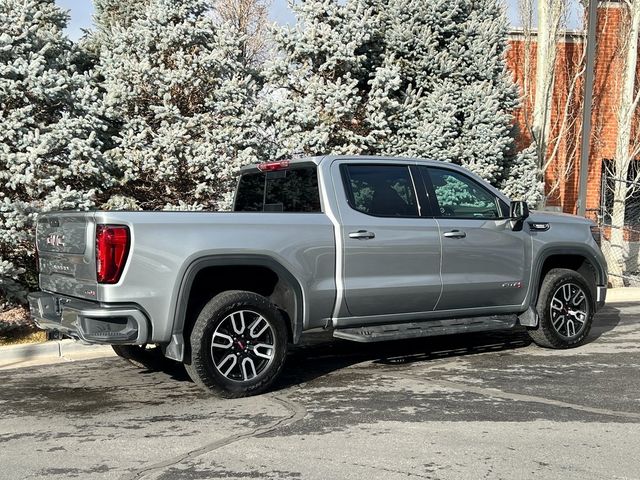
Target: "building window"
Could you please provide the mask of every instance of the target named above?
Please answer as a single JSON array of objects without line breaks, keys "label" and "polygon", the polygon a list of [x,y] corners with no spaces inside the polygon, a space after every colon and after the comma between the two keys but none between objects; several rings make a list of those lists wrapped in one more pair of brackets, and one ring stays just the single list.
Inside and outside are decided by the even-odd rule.
[{"label": "building window", "polygon": [[626,180],[616,179],[613,175],[612,160],[608,159],[603,161],[601,203],[601,209],[602,219],[605,224],[610,224],[613,205],[614,190],[617,183],[621,182],[625,182],[628,188],[627,197],[625,208],[625,216],[624,225],[635,227],[640,227],[640,183],[638,180],[640,177],[640,160],[634,161],[629,169]]}]

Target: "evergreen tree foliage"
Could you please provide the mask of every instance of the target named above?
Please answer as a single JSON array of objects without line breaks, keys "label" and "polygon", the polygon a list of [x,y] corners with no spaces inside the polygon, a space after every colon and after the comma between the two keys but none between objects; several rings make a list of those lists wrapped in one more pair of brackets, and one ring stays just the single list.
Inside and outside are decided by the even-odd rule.
[{"label": "evergreen tree foliage", "polygon": [[97,196],[110,181],[104,165],[98,133],[105,127],[99,117],[99,99],[87,76],[76,68],[77,52],[63,33],[68,17],[50,0],[0,0],[0,142],[0,306],[24,300],[24,287],[36,285],[33,239],[36,213],[49,210],[70,209],[87,209],[95,205]]},{"label": "evergreen tree foliage", "polygon": [[[374,38],[377,32],[375,21],[363,5],[350,1],[343,5],[333,0],[310,0],[294,5],[299,22],[294,28],[287,27],[275,32],[275,40],[281,51],[267,71],[271,91],[267,97],[274,127],[273,138],[277,156],[288,155],[292,153],[311,154],[337,153],[352,154],[366,152],[372,148],[378,135],[384,136],[387,132],[385,118],[375,118],[375,110],[368,114],[372,59],[381,43]],[[381,78],[375,92],[387,89]],[[379,94],[382,103],[386,96]]]},{"label": "evergreen tree foliage", "polygon": [[530,147],[517,153],[509,159],[509,165],[508,172],[500,185],[501,191],[511,198],[525,200],[533,209],[542,202],[544,193],[544,182],[541,180],[536,149],[536,145],[532,144]]},{"label": "evergreen tree foliage", "polygon": [[[80,50],[84,53],[88,68],[92,69],[98,64],[101,45],[109,41],[114,26],[125,27],[129,27],[134,20],[144,16],[146,8],[150,0],[92,0],[94,5],[94,12],[93,20],[95,28],[86,31],[84,36],[79,41]],[[99,80],[94,80],[98,84]]]},{"label": "evergreen tree foliage", "polygon": [[130,26],[134,20],[144,16],[146,8],[151,0],[93,0],[95,12],[95,21],[96,25],[100,31],[108,31],[112,26],[117,25],[124,27]]},{"label": "evergreen tree foliage", "polygon": [[503,9],[496,0],[349,0],[345,3],[334,0],[305,0],[295,7],[298,18],[297,26],[282,29],[275,35],[281,54],[267,71],[271,86],[269,107],[274,119],[273,138],[278,156],[297,152],[313,155],[326,153],[377,154],[421,157],[452,162],[465,166],[497,186],[516,181],[529,200],[536,200],[540,192],[534,177],[528,176],[528,157],[512,155],[511,112],[517,104],[518,92],[506,69],[505,58],[507,24]]},{"label": "evergreen tree foliage", "polygon": [[238,167],[259,160],[261,145],[258,129],[259,119],[255,106],[258,86],[252,73],[240,59],[242,37],[228,25],[213,25],[210,2],[202,0],[150,0],[143,14],[126,24],[116,23],[111,25],[109,35],[101,37],[98,71],[103,79],[102,86],[105,92],[105,112],[117,132],[113,139],[114,147],[105,154],[118,173],[119,184],[106,208],[181,209],[210,209],[225,205]]}]

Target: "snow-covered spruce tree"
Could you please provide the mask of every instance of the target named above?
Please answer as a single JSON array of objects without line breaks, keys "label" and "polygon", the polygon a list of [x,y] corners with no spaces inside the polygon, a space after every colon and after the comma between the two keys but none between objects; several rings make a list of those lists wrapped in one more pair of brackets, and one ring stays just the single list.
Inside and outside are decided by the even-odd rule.
[{"label": "snow-covered spruce tree", "polygon": [[519,187],[511,193],[527,192],[526,199],[535,202],[539,196],[539,186],[533,177],[519,175],[535,167],[530,154],[513,155],[512,121],[511,112],[518,102],[518,93],[506,69],[505,57],[507,24],[502,6],[495,0],[348,0],[344,4],[335,0],[306,0],[297,5],[298,24],[293,28],[283,28],[275,37],[281,53],[267,72],[274,90],[271,94],[275,136],[281,156],[298,151],[306,154],[339,153],[388,154],[429,158],[462,164],[497,186]]},{"label": "snow-covered spruce tree", "polygon": [[68,17],[50,0],[0,0],[0,157],[0,308],[24,300],[25,289],[35,286],[35,263],[33,257],[34,222],[37,212],[56,209],[86,209],[93,206],[101,189],[109,180],[105,172],[100,143],[96,133],[104,127],[97,114],[99,101],[85,74],[79,72],[73,65],[76,55],[73,44],[63,34]]},{"label": "snow-covered spruce tree", "polygon": [[125,27],[129,27],[133,21],[144,16],[145,12],[150,0],[93,0],[94,8],[95,12],[93,18],[95,29],[87,31],[87,34],[80,41],[82,49],[90,54],[95,64],[99,51],[100,45],[107,41],[114,26]]},{"label": "snow-covered spruce tree", "polygon": [[[100,46],[108,40],[111,34],[112,28],[115,26],[125,27],[130,26],[133,20],[144,16],[146,8],[151,0],[93,0],[93,3],[95,12],[93,17],[94,29],[85,31],[85,34],[78,42],[79,47],[85,55],[89,68],[93,69],[98,62]],[[99,79],[95,79],[95,83],[99,85]]]},{"label": "snow-covered spruce tree", "polygon": [[103,31],[108,30],[114,25],[119,25],[125,27],[130,26],[134,20],[144,16],[145,10],[151,0],[94,0],[95,13],[94,18],[96,25]]},{"label": "snow-covered spruce tree", "polygon": [[109,162],[118,172],[119,184],[106,208],[182,209],[208,209],[224,206],[237,169],[244,164],[258,161],[261,144],[257,129],[259,123],[255,103],[258,87],[249,69],[240,61],[241,37],[229,25],[215,25],[212,20],[210,2],[201,0],[151,0],[144,13],[126,25],[112,24],[109,36],[102,36],[98,69],[104,80],[101,85],[105,92],[106,114],[118,131],[114,139],[115,147],[106,152]]},{"label": "snow-covered spruce tree", "polygon": [[294,28],[286,27],[275,31],[275,40],[280,52],[266,71],[270,90],[266,97],[272,118],[272,130],[276,156],[284,156],[296,153],[311,155],[329,153],[368,153],[376,142],[388,134],[385,117],[376,114],[389,99],[386,89],[392,88],[393,78],[381,78],[373,87],[369,84],[374,80],[374,68],[382,63],[380,56],[384,42],[377,37],[380,32],[372,15],[372,9],[353,0],[343,4],[333,0],[307,0],[293,6],[299,21]]}]

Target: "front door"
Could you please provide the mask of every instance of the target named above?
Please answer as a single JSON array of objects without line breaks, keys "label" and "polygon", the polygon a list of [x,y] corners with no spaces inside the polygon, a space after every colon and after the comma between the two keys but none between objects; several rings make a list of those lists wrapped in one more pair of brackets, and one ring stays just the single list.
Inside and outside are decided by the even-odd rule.
[{"label": "front door", "polygon": [[438,311],[500,306],[501,307],[520,305],[526,296],[531,251],[529,234],[524,231],[513,231],[505,203],[474,179],[455,169],[434,167],[420,167],[430,196],[432,208],[440,228],[442,241],[442,270],[443,292],[437,307]]},{"label": "front door", "polygon": [[429,207],[422,191],[417,191],[413,176],[419,176],[418,171],[409,164],[396,161],[364,164],[360,161],[351,164],[347,161],[335,162],[332,168],[332,176],[338,195],[345,195],[339,203],[344,257],[343,262],[343,279],[346,304],[351,316],[368,316],[433,311],[441,291],[440,268],[440,237],[437,222],[429,216]]}]

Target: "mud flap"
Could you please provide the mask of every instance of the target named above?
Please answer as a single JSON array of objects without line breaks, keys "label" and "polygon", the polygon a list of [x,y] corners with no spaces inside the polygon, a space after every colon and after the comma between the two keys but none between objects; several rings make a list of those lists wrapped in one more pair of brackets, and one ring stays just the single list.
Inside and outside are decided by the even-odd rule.
[{"label": "mud flap", "polygon": [[538,314],[534,307],[530,306],[527,310],[518,316],[519,321],[520,325],[528,327],[532,327],[534,328],[538,326]]}]

